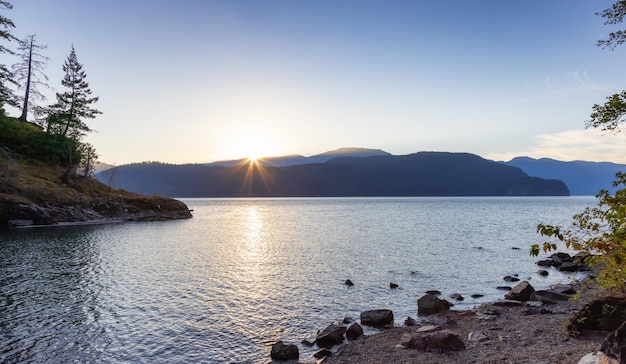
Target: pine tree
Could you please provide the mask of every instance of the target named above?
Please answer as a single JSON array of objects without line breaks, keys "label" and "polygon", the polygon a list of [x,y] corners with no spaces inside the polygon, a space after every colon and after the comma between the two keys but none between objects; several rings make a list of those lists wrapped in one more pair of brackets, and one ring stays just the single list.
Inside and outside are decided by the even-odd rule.
[{"label": "pine tree", "polygon": [[57,103],[50,106],[50,114],[48,118],[48,132],[50,132],[79,139],[92,129],[82,120],[89,118],[95,118],[100,111],[91,107],[92,104],[98,101],[99,97],[91,97],[91,92],[89,85],[86,81],[86,73],[82,70],[83,66],[78,61],[74,47],[72,46],[71,51],[63,66],[63,70],[65,74],[62,84],[68,90],[62,93],[56,93]]},{"label": "pine tree", "polygon": [[[17,101],[12,91],[8,86],[11,84],[15,85],[16,83],[13,78],[13,74],[4,64],[0,64],[0,116],[5,114],[4,106],[7,104],[13,106],[17,106]],[[11,41],[16,39],[11,33],[11,29],[15,27],[14,22],[2,15],[0,15],[0,39],[7,41]],[[0,44],[0,53],[14,54],[13,51],[2,44]],[[12,5],[5,1],[0,1],[0,7],[8,10],[12,9]]]}]

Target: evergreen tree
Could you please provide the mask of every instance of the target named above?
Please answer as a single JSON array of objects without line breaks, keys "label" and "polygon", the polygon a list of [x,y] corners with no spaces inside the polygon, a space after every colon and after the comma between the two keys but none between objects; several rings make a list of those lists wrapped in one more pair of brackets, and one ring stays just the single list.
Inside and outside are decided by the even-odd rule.
[{"label": "evergreen tree", "polygon": [[50,114],[48,118],[48,132],[50,132],[79,139],[92,129],[82,120],[89,118],[95,118],[100,111],[91,107],[92,104],[98,101],[99,97],[91,97],[92,92],[86,80],[86,74],[82,66],[78,61],[74,47],[72,46],[71,51],[63,66],[63,70],[65,74],[62,84],[68,90],[62,93],[56,93],[57,103],[50,106]]},{"label": "evergreen tree", "polygon": [[[7,104],[13,106],[17,106],[17,101],[12,91],[8,86],[11,84],[15,85],[12,72],[4,64],[0,64],[0,116],[5,114],[4,106]],[[11,29],[15,27],[14,23],[6,17],[0,14],[0,39],[9,42],[16,39],[11,33]],[[14,52],[3,44],[0,44],[0,53],[14,54]],[[12,9],[12,5],[5,1],[0,1],[0,8],[8,10]]]},{"label": "evergreen tree", "polygon": [[24,95],[21,100],[23,102],[22,111],[19,120],[27,121],[29,110],[37,114],[41,113],[42,109],[36,105],[35,100],[45,100],[45,96],[38,90],[39,86],[49,87],[46,82],[49,78],[42,72],[50,59],[41,54],[40,50],[46,49],[47,45],[38,44],[35,40],[36,35],[30,35],[23,40],[19,41],[19,48],[21,61],[13,65],[13,69],[17,83],[24,91]]}]

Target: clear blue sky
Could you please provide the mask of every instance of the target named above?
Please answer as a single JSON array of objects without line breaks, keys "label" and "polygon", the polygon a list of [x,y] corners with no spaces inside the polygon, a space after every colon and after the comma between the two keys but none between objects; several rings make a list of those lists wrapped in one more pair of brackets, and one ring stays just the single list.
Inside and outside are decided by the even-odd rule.
[{"label": "clear blue sky", "polygon": [[[97,131],[87,138],[95,146],[103,162],[118,164],[145,161],[160,161],[173,163],[204,162],[258,155],[315,154],[341,147],[379,148],[398,155],[427,150],[475,153],[489,159],[506,160],[518,155],[563,159],[607,160],[626,163],[626,137],[599,134],[583,128],[594,103],[602,103],[607,95],[626,89],[626,45],[611,52],[594,46],[613,29],[594,13],[612,5],[611,0],[537,0],[515,1],[491,0],[410,1],[364,0],[190,0],[172,1],[150,0],[13,0],[14,8],[6,15],[16,23],[14,34],[20,38],[33,33],[48,47],[45,53],[51,59],[46,71],[54,88],[61,91],[62,65],[73,44],[103,114],[87,123]],[[54,91],[48,91],[48,104],[54,101]],[[8,65],[16,60],[3,58]]]}]

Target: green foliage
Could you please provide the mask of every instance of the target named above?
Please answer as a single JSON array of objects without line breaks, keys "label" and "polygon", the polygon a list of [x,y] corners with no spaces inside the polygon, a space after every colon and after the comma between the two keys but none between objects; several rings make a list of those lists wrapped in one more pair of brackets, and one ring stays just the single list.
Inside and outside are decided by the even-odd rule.
[{"label": "green foliage", "polygon": [[36,125],[18,120],[14,118],[0,116],[0,146],[14,153],[50,164],[70,167],[77,164],[81,161],[80,147],[80,143],[74,139],[52,135],[45,133]]},{"label": "green foliage", "polygon": [[618,131],[618,123],[621,122],[626,114],[626,91],[622,91],[621,93],[612,95],[608,97],[606,102],[602,105],[596,104],[593,107],[593,111],[591,115],[591,119],[586,122],[586,127],[601,128],[602,131],[614,133]]},{"label": "green foliage", "polygon": [[[602,190],[596,196],[599,201],[597,206],[587,208],[581,213],[573,216],[573,228],[562,233],[560,227],[540,224],[537,229],[540,234],[550,239],[557,239],[563,242],[567,248],[590,253],[595,255],[588,263],[595,265],[599,264],[602,268],[597,280],[606,288],[626,293],[626,242],[626,173],[619,172],[613,185],[620,188],[612,196],[607,190]],[[547,252],[557,249],[557,244],[547,241],[543,243],[543,250]],[[539,254],[540,246],[536,244],[531,247],[531,255],[535,256]]]},{"label": "green foliage", "polygon": [[[611,7],[604,10],[600,13],[595,14],[605,18],[605,25],[613,25],[621,23],[626,15],[626,0],[620,0],[613,4]],[[596,45],[606,48],[613,49],[617,46],[623,44],[626,40],[626,31],[622,30],[609,33],[609,38],[605,40],[599,40]]]},{"label": "green foliage", "polygon": [[86,73],[82,70],[83,65],[79,63],[73,45],[71,51],[63,66],[63,70],[65,74],[62,84],[67,89],[64,93],[56,93],[57,103],[49,107],[49,116],[47,120],[47,130],[65,136],[70,136],[79,139],[92,129],[82,120],[90,118],[94,118],[102,112],[91,107],[92,104],[98,101],[99,97],[91,97],[91,92],[89,85],[86,81]]}]

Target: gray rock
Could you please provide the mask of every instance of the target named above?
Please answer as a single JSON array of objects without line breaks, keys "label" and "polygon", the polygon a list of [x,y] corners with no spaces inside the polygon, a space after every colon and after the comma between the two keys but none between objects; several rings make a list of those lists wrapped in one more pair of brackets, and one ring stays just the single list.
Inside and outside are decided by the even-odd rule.
[{"label": "gray rock", "polygon": [[325,358],[323,357],[328,357],[332,356],[332,351],[326,348],[322,348],[313,354],[314,357],[318,359]]},{"label": "gray rock", "polygon": [[550,258],[551,259],[554,261],[562,263],[569,262],[573,262],[573,260],[572,256],[567,253],[563,252],[558,252],[551,255]]},{"label": "gray rock", "polygon": [[520,280],[519,278],[512,276],[508,275],[503,278],[505,280],[503,281],[512,282],[516,282]]},{"label": "gray rock", "polygon": [[529,301],[537,301],[541,302],[545,304],[554,304],[558,301],[568,301],[571,297],[567,295],[561,293],[545,290],[538,290],[533,292],[530,297]]},{"label": "gray rock", "polygon": [[297,346],[293,344],[285,344],[281,341],[279,341],[272,346],[270,355],[272,360],[281,360],[285,361],[290,360],[299,360],[299,351]]},{"label": "gray rock", "polygon": [[365,311],[361,313],[360,318],[361,324],[374,327],[382,327],[393,324],[394,320],[393,312],[390,310],[382,309],[375,310]]},{"label": "gray rock", "polygon": [[541,260],[536,263],[536,264],[540,266],[547,267],[551,267],[552,265],[552,260]]},{"label": "gray rock", "polygon": [[405,326],[413,326],[417,325],[417,321],[411,317],[407,317],[404,322]]},{"label": "gray rock", "polygon": [[581,268],[580,267],[577,263],[569,262],[563,262],[558,268],[559,271],[564,272],[575,272],[579,270]]},{"label": "gray rock", "polygon": [[526,281],[523,281],[518,284],[512,288],[512,290],[505,294],[505,298],[510,300],[523,301],[528,301],[535,290],[530,283]]},{"label": "gray rock", "polygon": [[363,328],[357,323],[353,323],[353,324],[349,326],[347,330],[345,335],[348,340],[354,340],[358,338],[363,335]]},{"label": "gray rock", "polygon": [[441,292],[437,290],[429,290],[425,292],[426,294],[433,295],[441,295]]},{"label": "gray rock", "polygon": [[450,298],[454,299],[458,301],[463,301],[464,299],[464,298],[461,294],[457,293],[454,293],[450,295]]},{"label": "gray rock", "polygon": [[446,300],[440,299],[434,295],[428,294],[418,299],[417,303],[418,307],[418,315],[420,316],[431,315],[448,309],[454,305]]},{"label": "gray rock", "polygon": [[537,271],[538,274],[542,276],[548,276],[549,274],[550,273],[546,270],[542,270],[544,269]]},{"label": "gray rock", "polygon": [[316,339],[316,342],[319,347],[326,348],[330,348],[335,345],[342,343],[344,340],[344,334],[346,331],[346,327],[337,325],[331,324],[318,335]]},{"label": "gray rock", "polygon": [[549,288],[550,291],[559,293],[563,294],[572,295],[577,293],[577,292],[573,285],[569,284],[557,284]]},{"label": "gray rock", "polygon": [[408,336],[403,335],[401,339],[401,345],[406,348],[410,349],[414,349],[427,352],[445,353],[455,351],[465,350],[465,345],[459,336],[448,330],[443,330],[435,332],[429,333],[408,334]]}]

